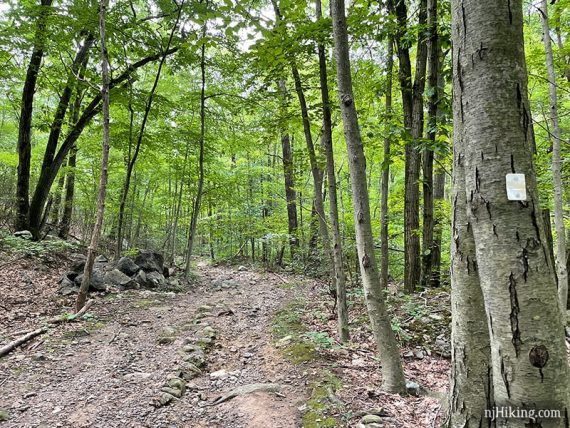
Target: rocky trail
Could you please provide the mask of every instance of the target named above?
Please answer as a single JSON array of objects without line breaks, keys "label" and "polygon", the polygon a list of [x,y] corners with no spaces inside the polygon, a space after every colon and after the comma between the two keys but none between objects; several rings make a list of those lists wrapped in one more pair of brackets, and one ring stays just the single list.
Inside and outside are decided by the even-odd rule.
[{"label": "rocky trail", "polygon": [[333,427],[384,428],[438,427],[445,412],[441,406],[448,387],[449,359],[449,296],[444,290],[412,297],[400,296],[394,286],[388,295],[400,344],[406,377],[413,387],[410,395],[403,396],[383,393],[376,349],[372,338],[361,290],[356,285],[350,289],[351,343],[342,345],[337,342],[333,303],[324,282],[284,271],[266,272],[250,266],[211,265],[197,258],[189,284],[177,275],[134,286],[130,281],[141,273],[125,277],[116,273],[113,262],[98,266],[107,286],[104,291],[92,290],[93,304],[83,318],[71,320],[77,286],[72,277],[78,254],[61,253],[10,258],[0,270],[0,347],[42,327],[47,330],[0,358],[0,427],[75,427],[238,428]]},{"label": "rocky trail", "polygon": [[270,336],[272,319],[276,311],[291,301],[303,288],[286,288],[275,286],[280,281],[267,275],[229,267],[210,267],[201,262],[197,269],[200,285],[182,293],[131,290],[97,299],[87,320],[61,325],[0,360],[0,408],[9,412],[9,419],[0,425],[8,427],[253,427],[300,427],[301,408],[307,397],[307,373],[299,366],[286,361],[276,349]]}]

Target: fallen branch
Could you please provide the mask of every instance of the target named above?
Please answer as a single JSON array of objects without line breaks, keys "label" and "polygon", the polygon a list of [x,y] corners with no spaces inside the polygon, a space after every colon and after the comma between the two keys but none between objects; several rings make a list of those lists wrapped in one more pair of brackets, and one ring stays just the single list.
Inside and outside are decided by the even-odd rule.
[{"label": "fallen branch", "polygon": [[236,397],[256,392],[271,392],[276,393],[280,391],[282,385],[270,383],[265,384],[251,384],[238,387],[234,389],[228,393],[224,395],[219,397],[208,405],[210,406],[214,406],[230,400]]},{"label": "fallen branch", "polygon": [[111,344],[114,342],[122,331],[122,327],[119,327],[119,329],[117,331],[108,343]]},{"label": "fallen branch", "polygon": [[68,316],[62,315],[48,320],[48,323],[52,324],[56,324],[68,322],[73,321],[79,318],[85,314],[90,307],[94,304],[94,300],[90,299],[83,307],[80,311],[75,314]]},{"label": "fallen branch", "polygon": [[11,342],[0,349],[0,357],[5,356],[13,350],[37,336],[45,333],[49,330],[45,327],[41,328],[33,331]]},{"label": "fallen branch", "polygon": [[272,274],[282,281],[283,283],[288,285],[290,284],[289,281],[288,281],[276,273],[272,272]]}]

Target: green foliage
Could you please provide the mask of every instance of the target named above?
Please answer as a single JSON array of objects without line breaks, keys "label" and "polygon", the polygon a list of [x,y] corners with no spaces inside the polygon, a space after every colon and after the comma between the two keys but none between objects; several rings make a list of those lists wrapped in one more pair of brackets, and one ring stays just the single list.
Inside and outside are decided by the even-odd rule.
[{"label": "green foliage", "polygon": [[17,254],[17,255],[35,257],[44,257],[48,255],[61,253],[67,251],[77,249],[77,246],[69,242],[58,239],[39,241],[33,241],[17,237],[13,235],[0,232],[0,250]]},{"label": "green foliage", "polygon": [[304,333],[304,337],[313,343],[317,349],[332,349],[337,347],[335,339],[330,336],[327,332],[314,331],[311,331]]}]

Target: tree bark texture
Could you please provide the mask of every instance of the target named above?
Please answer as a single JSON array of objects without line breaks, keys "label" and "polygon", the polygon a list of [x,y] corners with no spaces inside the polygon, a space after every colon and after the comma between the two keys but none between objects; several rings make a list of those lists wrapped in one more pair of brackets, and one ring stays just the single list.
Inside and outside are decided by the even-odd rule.
[{"label": "tree bark texture", "polygon": [[31,151],[31,133],[34,95],[39,71],[45,48],[47,23],[51,10],[52,0],[41,0],[40,10],[38,18],[33,50],[27,70],[26,76],[22,93],[22,98],[20,114],[17,147],[19,161],[18,165],[17,184],[17,214],[15,226],[17,230],[29,229],[29,197],[30,175]]},{"label": "tree bark texture", "polygon": [[[460,141],[461,153],[457,155],[456,165],[463,165],[465,184],[455,182],[454,194],[465,193],[468,230],[475,244],[476,270],[484,301],[491,353],[493,405],[525,409],[555,409],[561,412],[561,419],[545,419],[535,422],[526,419],[505,419],[496,424],[503,427],[568,427],[569,389],[570,382],[561,309],[559,304],[555,277],[545,240],[545,232],[538,200],[532,153],[533,140],[527,90],[527,75],[524,53],[522,22],[523,13],[522,0],[452,0],[452,26],[454,46],[454,106],[455,142]],[[523,201],[508,201],[504,177],[509,173],[523,173],[526,177],[527,200]],[[454,319],[469,316],[470,307],[463,311],[455,310]],[[454,254],[454,276],[457,260],[458,254]],[[477,357],[466,354],[467,360]],[[456,206],[454,216],[459,217]],[[456,280],[453,286],[461,287]]]},{"label": "tree bark texture", "polygon": [[106,190],[108,178],[108,170],[110,139],[110,132],[109,128],[110,120],[110,114],[109,109],[110,105],[109,98],[110,83],[109,74],[109,58],[106,45],[106,28],[105,20],[108,0],[100,0],[99,23],[101,58],[101,71],[102,79],[101,96],[102,100],[103,128],[101,172],[100,178],[96,218],[90,244],[88,248],[86,264],[84,269],[83,278],[77,298],[76,303],[76,312],[79,312],[85,304],[88,291],[90,285],[94,262],[97,249],[102,230],[105,208]]},{"label": "tree bark texture", "polygon": [[367,307],[373,332],[380,355],[382,366],[383,387],[388,391],[395,393],[405,393],[405,381],[398,347],[386,309],[384,296],[380,281],[375,255],[375,250],[371,225],[370,210],[366,174],[366,164],[355,105],[353,93],[345,12],[345,5],[343,0],[333,0],[331,4],[339,96],[344,130],[348,153],[355,221],[356,240],[360,269]]}]

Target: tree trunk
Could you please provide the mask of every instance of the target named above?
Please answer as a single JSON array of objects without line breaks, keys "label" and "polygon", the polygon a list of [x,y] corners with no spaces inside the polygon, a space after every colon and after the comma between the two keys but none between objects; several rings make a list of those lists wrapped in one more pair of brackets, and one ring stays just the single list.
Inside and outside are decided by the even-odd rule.
[{"label": "tree trunk", "polygon": [[[466,208],[468,203],[465,192],[465,149],[462,138],[462,125],[459,121],[454,128],[453,192],[452,201],[451,272],[451,296],[452,318],[451,351],[452,355],[451,382],[447,428],[479,428],[484,426],[495,427],[489,419],[485,419],[484,411],[494,406],[492,386],[492,372],[490,346],[487,318],[478,273],[478,266],[474,240],[471,232],[472,226],[467,216]],[[457,97],[454,97],[454,110],[457,110]]]},{"label": "tree trunk", "polygon": [[[329,210],[331,222],[333,245],[332,250],[336,289],[336,301],[337,317],[339,336],[341,342],[347,342],[349,339],[348,307],[346,297],[346,277],[344,269],[342,240],[340,232],[335,167],[332,134],[332,124],[326,60],[326,53],[324,45],[318,44],[319,69],[323,116],[323,130],[321,138],[321,144],[326,155],[327,163],[327,175],[329,194]],[[319,21],[322,17],[322,11],[321,0],[316,0],[316,17]]]},{"label": "tree trunk", "polygon": [[[324,207],[323,194],[323,173],[319,167],[312,136],[307,105],[300,75],[294,60],[291,60],[290,65],[301,112],[303,127],[311,169],[313,179],[314,195],[314,205],[319,227],[319,233],[321,237],[324,251],[328,265],[332,273],[333,281],[335,277],[333,269],[333,256]],[[272,0],[273,7],[279,24],[282,20],[282,17],[277,0]]]},{"label": "tree trunk", "polygon": [[75,172],[77,156],[77,149],[75,145],[70,152],[67,167],[68,165],[68,170],[66,174],[65,189],[65,195],[62,218],[59,224],[58,236],[63,239],[67,239],[70,230],[73,211],[73,205],[75,185]]},{"label": "tree trunk", "polygon": [[[381,187],[381,232],[380,236],[381,246],[381,271],[380,275],[382,288],[386,290],[388,286],[389,266],[389,254],[388,231],[389,222],[388,213],[389,208],[388,206],[389,184],[391,156],[391,146],[390,136],[384,137],[384,157],[382,166]],[[387,72],[386,95],[385,103],[387,122],[392,119],[393,66],[394,44],[393,38],[389,37],[388,42],[387,62],[386,65]]]},{"label": "tree trunk", "polygon": [[[77,146],[73,145],[69,152],[67,164],[69,170],[66,172],[65,191],[65,197],[62,217],[58,227],[59,227],[58,236],[63,239],[67,239],[71,225],[73,210],[73,205],[75,186],[75,172],[77,157]],[[74,102],[70,110],[70,121],[73,125],[78,121],[83,93],[77,84]],[[82,65],[79,70],[78,76],[79,80],[83,79],[89,58],[90,57],[86,56]]]},{"label": "tree trunk", "polygon": [[121,195],[118,218],[117,231],[116,258],[121,258],[122,249],[124,214],[129,191],[132,173],[134,169],[140,150],[149,114],[151,109],[154,96],[160,77],[162,69],[164,64],[180,19],[182,8],[184,0],[179,9],[175,23],[172,29],[163,55],[160,60],[153,84],[151,88],[145,108],[133,156],[129,158],[125,179]]},{"label": "tree trunk", "polygon": [[[464,165],[465,188],[455,190],[465,194],[468,229],[475,243],[476,267],[485,305],[491,352],[493,405],[529,410],[548,409],[561,411],[560,418],[531,421],[527,419],[503,419],[497,423],[505,427],[539,426],[544,428],[569,427],[569,388],[570,382],[561,309],[559,304],[553,266],[549,260],[537,191],[532,152],[533,140],[527,90],[527,75],[524,53],[522,0],[452,0],[452,22],[454,53],[454,110],[455,138],[461,139],[462,155],[457,161]],[[508,200],[505,187],[505,176],[510,173],[521,173],[526,175],[526,200]],[[455,319],[469,316],[470,307],[454,315]],[[476,359],[477,355],[466,355],[467,360]]]},{"label": "tree trunk", "polygon": [[191,142],[187,141],[184,158],[184,162],[183,164],[180,183],[180,187],[178,193],[178,198],[174,215],[174,220],[172,232],[170,261],[173,265],[175,262],[177,247],[177,237],[178,225],[182,204],[182,200],[184,185],[184,181],[186,174],[186,167],[188,159],[189,153],[190,143]]},{"label": "tree trunk", "polygon": [[340,104],[348,153],[355,221],[356,239],[360,268],[365,294],[366,303],[374,335],[381,358],[383,386],[387,391],[395,393],[405,393],[405,380],[398,347],[385,306],[384,293],[380,283],[376,261],[370,214],[368,191],[366,184],[366,165],[354,100],[350,64],[344,0],[334,0],[331,4],[331,9],[337,68],[337,76]]},{"label": "tree trunk", "polygon": [[102,230],[105,207],[106,190],[108,177],[109,145],[110,134],[109,129],[110,116],[109,109],[109,91],[110,87],[109,70],[109,59],[106,45],[105,22],[105,18],[108,0],[100,0],[99,24],[101,55],[101,65],[102,85],[101,90],[103,121],[103,131],[101,173],[99,187],[97,215],[92,235],[90,244],[88,248],[86,264],[84,269],[83,278],[77,298],[76,303],[76,312],[79,312],[83,307],[85,303],[92,276],[94,262],[99,240]]},{"label": "tree trunk", "polygon": [[[52,167],[62,129],[63,124],[71,99],[72,95],[77,84],[77,76],[80,70],[87,59],[89,51],[95,40],[92,34],[88,34],[78,51],[71,66],[67,80],[60,97],[58,103],[51,126],[43,158],[40,176],[36,190],[30,204],[29,221],[29,226],[30,230],[36,239],[39,239],[41,231],[43,225],[38,221],[44,216],[44,204],[35,197],[42,182],[42,177],[50,171]],[[56,171],[50,184],[50,188],[57,173]],[[49,194],[49,189],[44,189],[46,196]]]},{"label": "tree trunk", "polygon": [[185,270],[185,276],[188,277],[190,273],[190,267],[191,258],[195,237],[197,222],[201,205],[201,201],[203,192],[204,176],[204,151],[205,129],[205,103],[206,99],[205,94],[206,75],[205,52],[205,39],[207,31],[207,27],[204,23],[202,34],[203,41],[201,48],[201,57],[200,61],[201,79],[200,112],[200,129],[199,152],[199,168],[198,187],[191,217],[191,221],[189,230]]},{"label": "tree trunk", "polygon": [[411,134],[412,141],[405,145],[405,186],[404,231],[405,249],[404,288],[407,293],[413,292],[420,281],[421,273],[421,267],[419,229],[419,200],[420,154],[416,145],[423,135],[423,95],[425,84],[425,79],[427,56],[427,46],[422,28],[426,25],[426,0],[420,0],[418,21],[419,27],[417,48],[415,77],[412,82],[412,74],[407,31],[407,8],[404,0],[388,0],[389,9],[396,15],[398,23],[398,29],[395,36],[400,67],[399,75],[404,115],[404,124]]},{"label": "tree trunk", "polygon": [[65,182],[65,174],[61,174],[59,178],[58,183],[56,187],[53,205],[51,209],[51,219],[49,223],[55,228],[59,222],[59,217],[61,205],[62,194]]},{"label": "tree trunk", "polygon": [[322,240],[323,249],[334,277],[332,255],[331,245],[324,207],[323,192],[323,173],[318,164],[315,148],[313,142],[310,126],[309,114],[299,73],[295,64],[291,65],[296,90],[300,105],[304,132],[313,180],[314,194],[314,204],[315,212],[318,222],[318,226],[319,234]]},{"label": "tree trunk", "polygon": [[18,165],[17,184],[17,214],[15,226],[17,230],[29,229],[29,190],[30,174],[31,152],[31,132],[33,109],[33,104],[37,79],[44,52],[46,35],[47,20],[51,10],[52,0],[41,0],[41,8],[38,19],[34,42],[34,46],[28,67],[22,93],[22,97],[17,144],[18,157],[19,161]]},{"label": "tree trunk", "polygon": [[[440,155],[436,155],[437,165],[434,174],[433,194],[434,204],[434,225],[433,240],[431,252],[432,273],[430,287],[439,287],[441,283],[441,251],[442,229],[445,225],[442,222],[441,212],[444,209],[442,204],[445,198],[445,191],[446,173],[444,169],[440,164],[443,161],[444,157]],[[441,122],[443,115],[443,110],[441,102],[444,98],[445,84],[445,80],[442,72],[445,55],[440,46],[439,52],[438,87],[438,98],[436,118],[437,123]]]},{"label": "tree trunk", "polygon": [[[423,214],[422,253],[422,271],[421,284],[423,288],[431,284],[433,272],[433,255],[435,222],[434,213],[434,178],[433,174],[434,152],[430,147],[423,150]],[[428,47],[428,85],[429,89],[428,114],[428,121],[426,139],[433,144],[435,140],[437,132],[438,88],[439,56],[437,18],[437,0],[427,0],[427,22],[429,34]]]},{"label": "tree trunk", "polygon": [[[297,250],[299,246],[299,240],[297,236],[297,230],[298,226],[296,200],[294,169],[293,158],[290,138],[286,125],[282,125],[281,134],[281,140],[285,188],[285,193],[287,206],[288,226],[289,239],[291,258],[294,259]],[[282,99],[282,113],[286,115],[287,90],[284,82],[281,78],[278,82],[278,86]]]},{"label": "tree trunk", "polygon": [[[439,287],[441,284],[441,256],[442,228],[446,226],[442,223],[441,214],[437,215],[442,212],[442,203],[445,198],[445,182],[446,178],[444,169],[436,166],[436,171],[434,175],[433,194],[435,212],[434,219],[434,225],[433,240],[431,250],[431,264],[432,271],[430,283],[430,287]],[[436,159],[443,160],[443,158],[436,157]]]},{"label": "tree trunk", "polygon": [[541,0],[540,10],[543,31],[543,35],[546,57],[546,61],[549,83],[550,111],[550,120],[552,124],[552,170],[554,185],[554,219],[556,234],[556,261],[558,285],[558,294],[561,306],[565,313],[568,297],[568,273],[566,269],[566,250],[564,216],[561,152],[561,132],[559,124],[558,111],[557,106],[558,102],[556,78],[548,17],[548,5],[546,0]]}]

